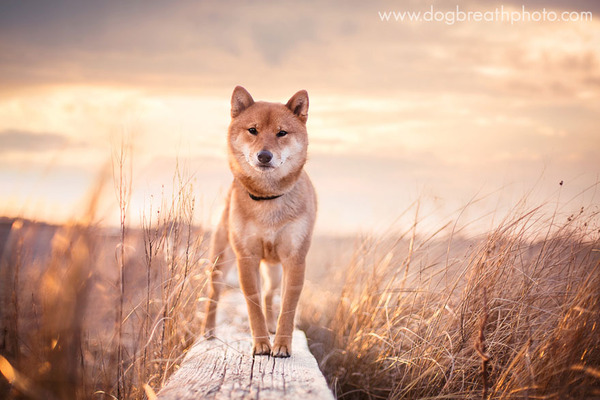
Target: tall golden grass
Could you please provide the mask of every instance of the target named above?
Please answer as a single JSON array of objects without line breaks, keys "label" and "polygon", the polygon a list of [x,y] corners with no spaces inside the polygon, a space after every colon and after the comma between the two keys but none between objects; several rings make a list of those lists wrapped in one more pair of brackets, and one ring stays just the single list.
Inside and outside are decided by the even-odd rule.
[{"label": "tall golden grass", "polygon": [[301,325],[307,332],[311,348],[332,388],[339,398],[441,399],[446,398],[479,398],[502,399],[527,398],[600,398],[600,229],[597,204],[568,216],[557,211],[546,213],[543,206],[525,210],[522,205],[486,235],[468,240],[460,239],[457,235],[421,237],[415,234],[418,218],[413,226],[392,240],[369,238],[357,247],[347,268],[341,268],[344,274],[329,274],[338,286],[309,285],[303,296]]},{"label": "tall golden grass", "polygon": [[121,217],[119,229],[101,228],[95,222],[95,209],[102,185],[92,194],[89,209],[83,221],[56,227],[29,221],[3,219],[4,246],[0,266],[0,398],[69,399],[136,399],[151,398],[178,365],[200,329],[197,303],[207,278],[201,267],[205,251],[204,232],[194,224],[195,203],[191,181],[176,168],[171,196],[163,195],[156,205],[150,200],[147,208],[140,217],[140,228],[131,229],[126,217],[131,187],[131,175],[126,162],[127,150],[122,146],[114,161],[114,181]]},{"label": "tall golden grass", "polygon": [[[526,210],[523,206],[485,235],[472,238],[445,233],[452,225],[444,225],[432,235],[419,235],[419,213],[403,233],[359,240],[314,238],[308,276],[319,284],[308,281],[303,294],[299,321],[326,377],[338,398],[429,398],[600,398],[600,209],[594,204],[572,215],[545,211],[544,206]],[[131,399],[154,398],[200,331],[200,302],[206,282],[206,234],[194,224],[195,203],[191,181],[177,166],[174,176],[172,194],[149,200],[137,229],[127,217],[131,177],[124,143],[114,156],[114,179],[121,220],[118,229],[101,228],[96,224],[95,210],[102,184],[94,192],[84,219],[59,227],[19,220],[2,220],[0,269],[0,397],[47,399]],[[352,256],[345,260],[341,252],[353,241]]]}]

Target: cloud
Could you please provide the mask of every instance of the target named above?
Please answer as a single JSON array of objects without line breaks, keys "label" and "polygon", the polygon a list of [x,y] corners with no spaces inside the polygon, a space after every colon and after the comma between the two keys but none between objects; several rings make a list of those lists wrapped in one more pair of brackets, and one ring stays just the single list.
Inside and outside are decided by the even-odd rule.
[{"label": "cloud", "polygon": [[[163,0],[121,1],[30,0],[9,2],[0,16],[0,163],[29,165],[54,155],[48,149],[67,149],[58,162],[77,169],[102,162],[110,154],[105,136],[131,117],[140,124],[138,168],[148,170],[138,178],[150,183],[168,181],[175,152],[190,157],[190,170],[197,171],[198,187],[210,200],[230,179],[224,152],[230,92],[237,83],[246,86],[256,99],[285,102],[297,89],[308,89],[311,99],[309,124],[311,177],[321,185],[322,217],[343,208],[339,219],[351,224],[368,224],[370,216],[396,212],[396,198],[407,198],[425,183],[447,197],[469,196],[484,182],[535,180],[542,168],[574,177],[582,171],[597,172],[597,110],[600,103],[600,26],[599,22],[542,24],[462,23],[449,26],[443,23],[383,23],[378,17],[378,10],[428,11],[421,1],[323,2],[182,0],[172,4]],[[524,0],[527,9],[584,10],[600,11],[600,1]],[[483,1],[461,0],[461,10],[484,11],[497,7]],[[456,9],[456,0],[435,1],[435,9]],[[521,0],[507,0],[505,7],[520,9]],[[372,211],[359,221],[353,215],[367,207]],[[77,149],[79,137],[88,141],[86,150]]]},{"label": "cloud", "polygon": [[[540,24],[524,24],[517,27],[499,24],[424,24],[382,23],[377,16],[378,9],[428,10],[422,4],[392,5],[381,2],[367,3],[349,2],[342,5],[311,2],[245,2],[182,1],[175,5],[160,1],[130,2],[103,1],[99,2],[60,1],[49,6],[46,1],[12,2],[0,17],[0,87],[7,91],[20,86],[52,84],[104,84],[175,91],[195,90],[214,95],[239,84],[267,90],[267,96],[303,87],[341,95],[356,94],[386,95],[451,92],[457,94],[486,91],[490,93],[535,94],[539,88],[553,87],[554,95],[582,92],[581,88],[598,78],[594,62],[597,58],[595,32],[597,23],[582,24],[577,30],[577,24],[555,24],[542,29]],[[576,80],[566,85],[562,82],[550,83],[560,72],[540,73],[540,68],[555,68],[547,63],[548,55],[564,53],[566,58],[549,61],[563,65],[564,71],[577,71]],[[554,44],[568,48],[588,35],[586,48],[558,52]],[[546,54],[535,53],[540,46],[535,39],[548,41]],[[489,7],[481,2],[468,2],[469,9],[481,9]],[[574,63],[592,70],[585,72],[568,68]],[[570,7],[568,2],[551,1],[552,6]],[[493,76],[492,71],[506,71],[506,76]],[[593,2],[582,2],[577,5],[591,7]],[[574,31],[566,37],[563,31]]]},{"label": "cloud", "polygon": [[39,133],[13,129],[9,129],[0,131],[0,153],[7,153],[15,151],[22,152],[41,152],[51,150],[57,150],[70,145],[70,140],[66,137],[58,134],[50,133]]},{"label": "cloud", "polygon": [[290,54],[293,54],[297,47],[303,43],[315,40],[315,19],[305,16],[298,18],[298,17],[286,21],[285,32],[281,33],[280,28],[269,23],[255,24],[253,31],[253,36],[256,46],[264,57],[266,63],[272,65],[281,65],[282,61]]}]

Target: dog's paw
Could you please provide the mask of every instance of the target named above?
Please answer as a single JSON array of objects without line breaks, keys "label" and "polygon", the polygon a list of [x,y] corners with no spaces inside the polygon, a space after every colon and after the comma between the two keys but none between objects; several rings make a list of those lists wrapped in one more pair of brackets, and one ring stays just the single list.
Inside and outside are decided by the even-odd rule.
[{"label": "dog's paw", "polygon": [[270,343],[267,338],[266,342],[265,340],[256,341],[255,343],[254,343],[252,352],[253,356],[258,355],[270,355],[271,353],[271,348]]},{"label": "dog's paw", "polygon": [[215,331],[215,325],[206,324],[205,325],[201,327],[201,335],[206,339],[212,339],[216,338]]},{"label": "dog's paw", "polygon": [[204,338],[208,340],[212,340],[216,338],[215,331],[214,329],[210,329],[212,330],[205,331],[203,334]]},{"label": "dog's paw", "polygon": [[277,344],[275,343],[271,352],[272,357],[285,358],[290,357],[291,353],[291,345],[289,344]]}]

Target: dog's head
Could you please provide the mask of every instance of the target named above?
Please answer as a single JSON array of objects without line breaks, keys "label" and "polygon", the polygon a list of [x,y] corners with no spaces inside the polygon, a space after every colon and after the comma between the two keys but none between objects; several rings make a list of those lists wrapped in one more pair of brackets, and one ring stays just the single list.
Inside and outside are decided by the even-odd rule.
[{"label": "dog's head", "polygon": [[229,127],[228,145],[230,165],[234,175],[242,174],[257,180],[264,180],[275,181],[283,179],[287,176],[301,170],[306,161],[308,141],[306,126],[308,107],[308,93],[304,90],[299,91],[291,97],[287,104],[263,102],[255,102],[250,94],[242,86],[237,86],[233,92],[231,102],[231,123]]}]

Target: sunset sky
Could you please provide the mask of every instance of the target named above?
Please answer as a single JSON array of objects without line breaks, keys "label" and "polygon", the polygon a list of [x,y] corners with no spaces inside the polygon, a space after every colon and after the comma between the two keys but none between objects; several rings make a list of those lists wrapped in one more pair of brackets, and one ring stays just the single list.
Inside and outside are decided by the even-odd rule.
[{"label": "sunset sky", "polygon": [[[319,195],[319,232],[375,231],[387,228],[411,203],[421,199],[421,216],[436,215],[436,224],[474,198],[485,198],[462,218],[474,218],[496,209],[500,215],[530,191],[530,204],[567,200],[597,183],[600,171],[600,1],[439,1],[427,2],[393,1],[177,1],[155,0],[101,1],[32,1],[9,0],[2,3],[0,15],[0,214],[60,222],[78,216],[86,195],[111,157],[111,149],[123,132],[134,136],[132,221],[137,222],[144,206],[171,184],[176,159],[193,177],[199,222],[214,224],[230,180],[225,143],[231,93],[236,84],[246,87],[255,99],[284,102],[299,89],[307,89],[310,99],[308,126],[310,143],[307,167]],[[492,11],[501,6],[507,10],[592,12],[593,21],[533,22],[472,21],[468,22],[381,21],[380,12],[429,11],[432,3],[436,10]],[[114,187],[109,183],[100,219],[109,224],[115,223]],[[600,203],[592,188],[577,202]]]}]

